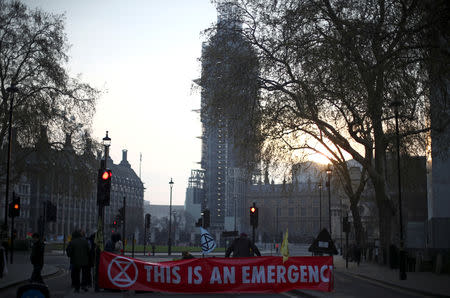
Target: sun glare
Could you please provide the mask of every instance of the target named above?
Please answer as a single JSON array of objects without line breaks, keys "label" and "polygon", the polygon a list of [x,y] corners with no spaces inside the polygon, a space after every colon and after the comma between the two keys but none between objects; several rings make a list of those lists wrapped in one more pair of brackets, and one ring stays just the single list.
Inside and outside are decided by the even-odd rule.
[{"label": "sun glare", "polygon": [[329,159],[323,155],[316,153],[308,156],[307,159],[316,163],[317,163],[325,165],[330,163]]}]

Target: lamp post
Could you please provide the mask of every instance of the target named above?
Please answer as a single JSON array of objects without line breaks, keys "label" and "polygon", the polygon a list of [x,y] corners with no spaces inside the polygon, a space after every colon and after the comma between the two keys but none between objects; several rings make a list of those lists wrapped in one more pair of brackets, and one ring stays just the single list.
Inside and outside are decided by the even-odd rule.
[{"label": "lamp post", "polygon": [[7,165],[6,182],[5,197],[5,210],[4,215],[5,213],[4,224],[4,230],[6,234],[8,229],[7,230],[8,222],[7,223],[8,215],[8,207],[9,191],[10,169],[11,156],[12,136],[12,121],[13,111],[14,93],[16,93],[20,90],[13,84],[5,90],[8,92],[8,96],[10,99],[9,119],[8,136],[8,142]]},{"label": "lamp post", "polygon": [[237,208],[236,201],[236,195],[234,195],[234,231],[237,231],[237,211],[236,206]]},{"label": "lamp post", "polygon": [[322,198],[321,200],[322,194],[321,196],[322,190],[322,183],[321,180],[318,184],[319,192],[319,234],[322,229]]},{"label": "lamp post", "polygon": [[173,183],[172,177],[169,183],[170,187],[170,197],[169,214],[169,229],[168,246],[168,254],[170,257],[171,253],[171,247],[172,243],[171,234],[171,227],[172,209],[172,190],[174,182]]},{"label": "lamp post", "polygon": [[328,164],[326,171],[327,177],[328,179],[326,184],[328,188],[328,206],[329,226],[329,230],[330,238],[332,233],[331,226],[331,187],[331,175],[332,173],[331,164]]},{"label": "lamp post", "polygon": [[396,138],[397,159],[398,189],[399,218],[400,240],[400,248],[399,252],[400,262],[400,268],[399,272],[400,276],[400,280],[407,280],[406,269],[406,253],[404,250],[403,227],[402,212],[402,208],[401,185],[400,162],[400,143],[399,128],[398,123],[399,113],[398,108],[403,104],[398,100],[394,100],[391,104],[394,110],[395,116]]}]

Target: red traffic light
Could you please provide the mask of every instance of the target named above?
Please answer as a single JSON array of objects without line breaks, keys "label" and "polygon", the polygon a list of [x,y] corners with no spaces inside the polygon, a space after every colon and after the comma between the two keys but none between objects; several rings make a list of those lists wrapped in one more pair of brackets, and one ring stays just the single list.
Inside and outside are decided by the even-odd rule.
[{"label": "red traffic light", "polygon": [[106,170],[102,173],[101,177],[103,180],[107,180],[112,176],[112,172],[108,170]]},{"label": "red traffic light", "polygon": [[115,221],[113,221],[113,224],[116,225],[118,223]]},{"label": "red traffic light", "polygon": [[17,210],[21,208],[20,207],[19,204],[15,203],[17,204],[14,204],[13,208]]},{"label": "red traffic light", "polygon": [[251,207],[250,210],[251,213],[255,213],[256,212],[256,208],[255,207]]}]

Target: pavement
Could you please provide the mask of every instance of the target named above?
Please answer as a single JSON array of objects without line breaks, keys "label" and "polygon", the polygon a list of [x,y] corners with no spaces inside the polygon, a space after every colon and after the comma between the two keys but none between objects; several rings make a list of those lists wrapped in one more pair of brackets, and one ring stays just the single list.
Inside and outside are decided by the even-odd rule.
[{"label": "pavement", "polygon": [[[347,269],[345,259],[341,256],[334,256],[335,273],[348,274],[367,281],[417,294],[424,296],[439,297],[450,297],[450,275],[444,274],[437,274],[430,272],[407,272],[407,280],[399,280],[399,269],[391,269],[387,266],[382,266],[372,262],[361,262],[359,266],[354,262],[348,262],[348,267]],[[313,297],[328,297],[334,293],[328,293],[306,290],[299,291],[306,296]]]},{"label": "pavement", "polygon": [[[348,274],[369,281],[383,285],[408,291],[425,296],[436,296],[449,297],[450,291],[450,276],[443,274],[437,274],[429,272],[407,272],[407,280],[399,280],[399,270],[394,270],[384,266],[369,262],[361,262],[359,266],[353,262],[348,262],[348,268],[346,268],[345,260],[340,256],[334,256],[334,265],[337,273]],[[23,258],[12,264],[8,264],[8,272],[0,281],[0,289],[8,288],[27,280],[31,275],[32,269],[32,265],[27,262],[27,258]],[[135,257],[148,261],[155,262],[167,261],[179,257],[175,253],[172,257],[168,257],[164,254],[158,254],[155,256],[143,256],[140,254]],[[57,274],[61,269],[52,265],[44,265],[42,272],[42,277],[48,277]],[[334,293],[325,293],[316,291],[300,290],[295,290],[305,296],[316,297],[327,297]],[[108,292],[95,293],[95,297],[102,296],[108,297]],[[54,252],[55,255],[61,255],[61,252]],[[217,255],[222,257],[223,253]]]},{"label": "pavement", "polygon": [[[16,260],[11,264],[7,263],[7,272],[4,272],[4,276],[0,280],[0,289],[7,288],[13,286],[22,282],[30,278],[33,268],[32,264],[29,262],[29,258],[26,258],[23,253],[19,253],[18,257],[16,252],[15,256]],[[40,274],[44,277],[50,276],[58,273],[60,269],[55,266],[45,264]]]}]

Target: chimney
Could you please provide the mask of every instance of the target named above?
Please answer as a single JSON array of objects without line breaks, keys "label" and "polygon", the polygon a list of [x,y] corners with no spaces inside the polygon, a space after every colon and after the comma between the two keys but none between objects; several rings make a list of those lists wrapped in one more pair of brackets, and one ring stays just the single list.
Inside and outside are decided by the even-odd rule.
[{"label": "chimney", "polygon": [[127,151],[128,150],[124,149],[122,151],[122,162],[121,160],[120,165],[131,167],[131,166],[127,160]]}]

